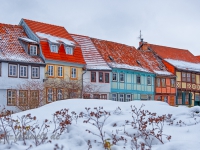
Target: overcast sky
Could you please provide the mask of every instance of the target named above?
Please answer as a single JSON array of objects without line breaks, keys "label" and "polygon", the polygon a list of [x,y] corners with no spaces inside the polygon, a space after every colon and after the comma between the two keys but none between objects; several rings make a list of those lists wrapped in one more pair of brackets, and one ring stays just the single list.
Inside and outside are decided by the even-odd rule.
[{"label": "overcast sky", "polygon": [[145,41],[149,43],[190,50],[195,55],[200,55],[200,1],[198,0],[0,0],[0,22],[8,24],[18,24],[22,18],[63,26],[71,33],[79,34],[106,40],[113,41],[133,46],[138,47],[140,30],[142,31],[142,35]]}]

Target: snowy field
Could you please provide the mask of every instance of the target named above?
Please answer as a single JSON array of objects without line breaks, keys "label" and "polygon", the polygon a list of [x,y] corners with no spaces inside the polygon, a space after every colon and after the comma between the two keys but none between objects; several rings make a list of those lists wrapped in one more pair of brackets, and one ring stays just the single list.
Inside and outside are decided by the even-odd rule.
[{"label": "snowy field", "polygon": [[[16,142],[12,136],[12,131],[10,131],[10,144],[4,144],[2,139],[0,145],[0,150],[6,149],[13,150],[24,150],[28,149],[37,150],[53,150],[56,143],[60,147],[55,150],[61,150],[61,146],[63,146],[63,150],[104,150],[101,136],[99,137],[100,133],[94,122],[91,120],[84,122],[90,115],[92,119],[96,119],[91,113],[87,114],[86,107],[91,108],[89,112],[93,111],[95,113],[94,107],[103,107],[102,113],[104,109],[107,113],[99,118],[100,127],[104,117],[108,117],[105,121],[102,130],[104,142],[105,140],[111,144],[110,149],[113,150],[122,150],[124,149],[129,150],[136,149],[137,145],[139,150],[141,149],[141,143],[146,143],[145,149],[160,150],[196,150],[200,149],[200,107],[194,107],[190,108],[183,106],[177,107],[173,107],[163,102],[151,101],[118,102],[107,100],[96,100],[92,99],[88,100],[84,99],[73,99],[69,100],[64,100],[55,102],[36,109],[26,111],[12,115],[12,118],[16,118],[19,120],[24,115],[31,114],[31,116],[36,116],[36,120],[28,124],[30,125],[38,124],[41,126],[44,120],[48,119],[50,126],[46,135],[49,138],[42,144],[35,146],[34,140],[29,137],[25,140],[27,145],[23,145],[23,140],[18,139]],[[154,117],[170,114],[172,114],[171,119],[166,119],[164,122],[164,126],[162,123],[154,126],[154,131],[158,133],[158,127],[163,127],[162,138],[163,143],[152,136],[147,137],[150,139],[145,139],[144,135],[140,136],[141,131],[133,127],[138,127],[137,124],[131,126],[131,122],[134,123],[132,114],[136,120],[142,119],[136,117],[132,110],[138,111],[140,108],[156,114],[153,114]],[[72,118],[71,125],[67,125],[63,133],[59,136],[52,138],[52,133],[55,129],[55,125],[53,122],[53,114],[57,111],[65,108],[69,109],[68,113],[72,116],[71,112],[76,112],[76,115]],[[122,139],[117,141],[115,145],[111,145],[114,140],[112,135],[117,135],[114,137],[118,138],[123,137]],[[147,131],[152,129],[152,124],[151,126],[148,121],[148,126],[144,132],[147,133]],[[136,137],[138,144],[134,143],[133,137]],[[83,112],[81,118],[76,118],[81,112]],[[51,143],[47,141],[51,139]],[[130,121],[125,123],[126,120]],[[148,118],[148,115],[144,116]],[[33,146],[29,148],[31,144]],[[166,139],[171,136],[168,140]]]}]

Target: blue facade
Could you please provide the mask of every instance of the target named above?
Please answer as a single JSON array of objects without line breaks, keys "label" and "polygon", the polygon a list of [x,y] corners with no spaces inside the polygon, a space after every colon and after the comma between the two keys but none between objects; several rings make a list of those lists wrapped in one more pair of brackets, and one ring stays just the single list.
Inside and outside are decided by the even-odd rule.
[{"label": "blue facade", "polygon": [[111,92],[110,99],[117,101],[122,101],[141,100],[149,100],[154,99],[155,92],[154,84],[155,74],[146,72],[142,72],[131,70],[114,68],[112,69],[111,84]]}]

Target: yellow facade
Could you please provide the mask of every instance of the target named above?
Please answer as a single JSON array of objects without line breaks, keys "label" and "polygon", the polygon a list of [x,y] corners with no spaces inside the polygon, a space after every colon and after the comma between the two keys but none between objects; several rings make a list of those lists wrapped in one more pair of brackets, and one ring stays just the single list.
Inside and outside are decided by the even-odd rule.
[{"label": "yellow facade", "polygon": [[181,72],[176,72],[177,80],[177,81],[181,81]]}]

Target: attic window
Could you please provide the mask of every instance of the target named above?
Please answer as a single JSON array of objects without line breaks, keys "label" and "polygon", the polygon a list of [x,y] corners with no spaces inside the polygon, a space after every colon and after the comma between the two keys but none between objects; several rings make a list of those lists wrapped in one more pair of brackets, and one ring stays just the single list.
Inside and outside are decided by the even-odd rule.
[{"label": "attic window", "polygon": [[66,54],[73,55],[73,47],[69,46],[66,46],[65,48]]},{"label": "attic window", "polygon": [[163,70],[163,66],[161,65],[157,66],[162,70]]},{"label": "attic window", "polygon": [[30,45],[30,55],[37,55],[37,46],[35,45]]},{"label": "attic window", "polygon": [[141,65],[140,61],[138,60],[135,61],[140,65]]},{"label": "attic window", "polygon": [[108,56],[111,61],[115,61],[114,60],[112,56]]},{"label": "attic window", "polygon": [[51,45],[51,52],[58,53],[58,46],[56,45]]}]

